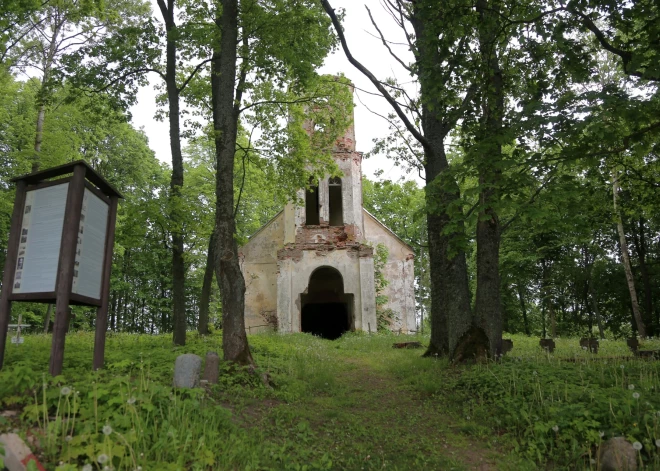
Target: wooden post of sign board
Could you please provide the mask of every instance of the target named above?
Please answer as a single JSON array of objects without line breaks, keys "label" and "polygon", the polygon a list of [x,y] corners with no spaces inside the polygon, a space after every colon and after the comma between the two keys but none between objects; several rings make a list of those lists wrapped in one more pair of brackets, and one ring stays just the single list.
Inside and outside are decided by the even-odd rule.
[{"label": "wooden post of sign board", "polygon": [[71,294],[76,250],[85,183],[86,166],[76,165],[73,170],[73,176],[68,190],[65,208],[62,237],[58,267],[56,287],[56,314],[53,332],[49,372],[53,376],[58,376],[62,371],[69,304]]},{"label": "wooden post of sign board", "polygon": [[105,341],[107,328],[110,287],[110,281],[115,230],[116,217],[118,202],[118,196],[111,195],[108,211],[108,221],[106,235],[104,262],[104,268],[101,289],[101,306],[97,309],[93,364],[93,369],[97,370],[103,367],[104,363],[104,359]]},{"label": "wooden post of sign board", "polygon": [[[10,267],[10,269],[5,268],[2,284],[2,291],[0,297],[0,369],[2,369],[6,344],[8,327],[11,311],[11,304],[9,297],[14,281],[15,272],[12,268],[16,266],[18,250],[21,235],[20,231],[14,230],[10,235],[5,262],[5,267]],[[15,202],[10,227],[21,227],[26,193],[27,183],[23,181],[17,182]]]}]

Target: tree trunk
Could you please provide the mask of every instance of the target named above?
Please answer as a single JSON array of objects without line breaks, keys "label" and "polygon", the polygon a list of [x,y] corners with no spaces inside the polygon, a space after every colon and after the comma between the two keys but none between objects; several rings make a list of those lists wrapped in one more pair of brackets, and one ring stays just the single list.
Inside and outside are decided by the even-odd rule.
[{"label": "tree trunk", "polygon": [[110,317],[110,330],[113,331],[114,329],[114,319],[116,314],[118,301],[118,296],[116,292],[113,292],[113,298],[111,306],[109,315]]},{"label": "tree trunk", "polygon": [[517,283],[517,290],[521,309],[523,318],[524,330],[526,335],[529,336],[530,334],[529,323],[528,319],[526,306],[524,298],[524,295],[521,283]]},{"label": "tree trunk", "polygon": [[544,322],[543,333],[544,339],[547,333],[546,329],[545,314],[547,313],[549,317],[550,329],[550,337],[554,339],[556,336],[556,326],[555,311],[550,291],[549,282],[549,267],[546,259],[541,259],[542,271],[542,284],[541,289],[543,310],[542,308]]},{"label": "tree trunk", "polygon": [[633,230],[633,241],[638,256],[640,272],[644,289],[644,322],[648,329],[648,336],[654,336],[655,329],[653,318],[652,286],[646,259],[647,250],[646,246],[645,227],[644,219],[640,217],[638,221],[639,235],[637,236]]},{"label": "tree trunk", "polygon": [[554,339],[556,338],[556,312],[552,303],[551,301],[548,306],[548,310],[550,317],[550,330],[551,338]]},{"label": "tree trunk", "polygon": [[500,231],[499,218],[495,208],[499,200],[498,188],[501,177],[500,162],[502,158],[502,133],[504,102],[503,80],[497,50],[497,37],[501,30],[497,2],[478,0],[475,5],[479,16],[478,34],[481,63],[484,72],[482,98],[482,114],[477,142],[479,182],[480,189],[479,202],[480,206],[476,232],[477,256],[477,284],[475,300],[475,322],[484,330],[489,341],[489,353],[491,357],[501,354],[502,326],[499,265]]},{"label": "tree trunk", "polygon": [[545,302],[542,301],[541,313],[542,327],[542,337],[543,339],[547,338],[547,332],[546,313]]},{"label": "tree trunk", "polygon": [[547,308],[548,304],[547,271],[547,264],[546,259],[541,259],[541,267],[542,267],[540,292],[541,296],[541,305],[542,327],[542,334],[543,338],[547,338]]},{"label": "tree trunk", "polygon": [[[167,329],[170,324],[169,316],[167,314],[166,309],[161,309],[160,324],[159,333],[167,332]],[[161,284],[161,292],[160,299],[165,299],[166,293],[165,294],[165,289]]]},{"label": "tree trunk", "polygon": [[[39,105],[38,110],[36,124],[36,128],[34,148],[34,154],[32,160],[31,171],[34,172],[38,171],[40,167],[40,154],[42,145],[43,135],[43,129],[45,118],[46,105],[44,104],[43,97],[40,100],[42,101]],[[45,80],[45,74],[44,77]],[[43,89],[43,83],[42,86]]]},{"label": "tree trunk", "polygon": [[47,334],[49,329],[51,316],[52,312],[52,304],[49,303],[45,314],[44,324],[43,333]]},{"label": "tree trunk", "polygon": [[[472,322],[466,260],[464,251],[454,246],[457,242],[456,234],[445,234],[445,227],[450,223],[450,217],[445,211],[440,214],[431,210],[427,214],[427,220],[429,247],[429,262],[431,273],[431,337],[426,355],[453,355],[460,338],[469,330]],[[449,204],[459,198],[457,193],[450,194],[437,188],[444,185],[439,181],[443,178],[434,168],[438,163],[429,161],[426,166],[427,181],[433,181],[426,189],[427,206],[437,206],[439,201],[445,209]],[[444,148],[440,148],[439,152],[445,160]]]},{"label": "tree trunk", "polygon": [[[59,35],[66,20],[59,20],[54,22],[53,27],[53,33],[47,50],[42,58],[42,66],[43,74],[41,84],[41,88],[38,93],[37,101],[38,107],[36,126],[34,149],[32,160],[31,171],[35,172],[40,169],[41,161],[41,150],[43,138],[43,128],[45,120],[46,105],[49,100],[51,91],[50,90],[51,71],[57,52],[60,39]],[[66,14],[61,16],[65,18]]]},{"label": "tree trunk", "polygon": [[165,78],[169,109],[169,130],[172,159],[172,172],[170,185],[169,215],[172,238],[172,302],[173,324],[173,344],[178,345],[185,345],[186,339],[185,278],[183,220],[183,203],[181,199],[181,192],[184,182],[184,174],[180,138],[180,125],[179,92],[176,81],[177,61],[176,26],[174,20],[174,0],[168,0],[167,7],[163,0],[157,0],[159,5],[167,31],[166,56],[166,69]]},{"label": "tree trunk", "polygon": [[425,355],[448,355],[452,357],[459,341],[472,325],[467,267],[463,243],[465,233],[462,214],[454,214],[459,219],[453,232],[447,234],[446,229],[452,221],[452,211],[460,211],[460,190],[454,178],[448,175],[449,166],[444,147],[444,139],[452,128],[444,123],[443,105],[436,98],[437,83],[433,72],[441,62],[436,45],[440,26],[431,15],[435,15],[435,9],[425,5],[413,8],[411,21],[417,37],[417,63],[421,95],[426,97],[422,102],[422,125],[428,144],[424,147],[425,157],[427,221],[431,293],[431,339]]},{"label": "tree trunk", "polygon": [[245,330],[244,314],[245,300],[245,282],[239,264],[237,243],[235,237],[234,193],[233,181],[237,128],[240,100],[235,101],[234,92],[237,62],[238,18],[238,0],[221,0],[221,9],[216,10],[215,24],[220,30],[220,38],[214,42],[213,49],[211,78],[213,115],[217,166],[216,175],[216,236],[215,271],[223,303],[223,352],[225,360],[245,365],[255,365],[251,355]]},{"label": "tree trunk", "polygon": [[599,334],[601,340],[605,338],[604,334],[604,330],[602,322],[602,318],[598,306],[597,298],[594,287],[592,282],[589,282],[589,292],[591,300],[592,308],[596,317]]},{"label": "tree trunk", "polygon": [[[587,337],[591,339],[593,327],[593,322],[592,309],[590,309],[589,297],[590,279],[590,266],[589,255],[585,246],[582,250],[584,267],[585,277],[581,296],[582,300],[583,310],[587,317],[588,333]],[[577,296],[577,281],[576,283],[576,298]]]},{"label": "tree trunk", "polygon": [[593,314],[590,308],[588,300],[588,285],[589,284],[585,283],[585,287],[583,299],[584,310],[587,316],[587,329],[588,327],[587,336],[590,339],[592,334],[593,328]]},{"label": "tree trunk", "polygon": [[119,294],[115,300],[116,302],[113,309],[111,310],[110,321],[110,328],[111,332],[117,331],[116,330],[116,320],[118,316],[118,312],[122,303],[123,292]]},{"label": "tree trunk", "polygon": [[646,330],[639,307],[629,253],[621,214],[617,206],[617,194],[619,190],[618,176],[616,170],[612,171],[613,181],[613,204],[617,225],[617,229],[619,236],[623,263],[630,295],[631,299],[631,305],[633,313],[633,317],[637,326],[638,333],[641,339],[646,339]]},{"label": "tree trunk", "polygon": [[201,294],[199,306],[199,310],[198,331],[200,335],[208,335],[209,331],[208,327],[209,321],[209,309],[212,284],[214,271],[215,249],[216,241],[215,228],[210,237],[207,255],[207,259]]}]

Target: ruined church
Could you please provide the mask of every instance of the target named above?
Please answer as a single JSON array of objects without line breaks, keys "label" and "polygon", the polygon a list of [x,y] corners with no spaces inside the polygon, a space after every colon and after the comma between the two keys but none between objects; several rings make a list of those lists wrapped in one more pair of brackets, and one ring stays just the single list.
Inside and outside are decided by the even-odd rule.
[{"label": "ruined church", "polygon": [[390,329],[407,333],[416,330],[414,287],[413,249],[362,207],[362,154],[356,151],[354,128],[352,123],[343,136],[338,139],[333,149],[333,157],[343,176],[323,179],[312,189],[299,191],[298,198],[304,205],[291,202],[250,238],[240,250],[241,267],[246,283],[245,327],[252,333],[267,330],[283,332],[308,332],[329,339],[336,339],[348,330],[377,331],[374,249],[380,243],[388,249],[388,257],[382,272],[389,283],[380,294],[387,297],[387,302],[381,307],[393,313]]}]

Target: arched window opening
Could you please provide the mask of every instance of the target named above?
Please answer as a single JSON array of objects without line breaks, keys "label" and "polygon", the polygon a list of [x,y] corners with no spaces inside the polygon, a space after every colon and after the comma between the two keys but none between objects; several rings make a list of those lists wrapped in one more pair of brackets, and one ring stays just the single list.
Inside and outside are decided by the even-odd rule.
[{"label": "arched window opening", "polygon": [[319,225],[319,189],[318,185],[310,187],[306,189],[305,200],[306,217],[305,224],[308,225]]},{"label": "arched window opening", "polygon": [[330,226],[343,226],[342,194],[342,183],[340,177],[334,177],[329,179],[329,222]]}]

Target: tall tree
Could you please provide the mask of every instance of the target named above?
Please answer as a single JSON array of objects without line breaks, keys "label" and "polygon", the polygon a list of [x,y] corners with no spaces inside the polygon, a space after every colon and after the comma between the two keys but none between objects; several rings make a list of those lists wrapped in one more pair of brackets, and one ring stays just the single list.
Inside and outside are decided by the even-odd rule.
[{"label": "tall tree", "polygon": [[490,355],[495,356],[501,352],[502,322],[500,287],[499,258],[501,229],[497,209],[499,203],[501,187],[504,109],[505,92],[499,54],[499,44],[509,42],[500,36],[502,29],[502,14],[500,1],[477,0],[476,8],[479,18],[477,29],[481,69],[483,74],[481,92],[481,119],[477,139],[477,164],[480,188],[479,197],[479,212],[476,226],[476,250],[477,280],[475,298],[475,321],[485,332],[489,342]]},{"label": "tall tree", "polygon": [[[426,355],[452,355],[460,339],[472,325],[472,318],[464,242],[465,238],[459,187],[450,171],[444,141],[463,115],[475,92],[470,85],[471,76],[460,74],[471,53],[464,35],[470,26],[463,21],[462,9],[455,5],[439,8],[436,2],[423,0],[412,3],[398,1],[389,3],[392,15],[403,29],[406,21],[412,24],[414,33],[405,34],[415,55],[413,65],[405,67],[419,79],[421,105],[417,110],[421,123],[421,130],[407,115],[390,90],[356,59],[352,56],[342,31],[341,24],[329,2],[322,0],[323,7],[331,19],[348,60],[371,81],[392,107],[397,116],[422,149],[419,159],[426,182],[427,225],[431,282],[431,340]],[[382,42],[387,45],[387,40],[381,35]]]},{"label": "tall tree", "polygon": [[[268,138],[273,141],[270,147],[273,156],[288,156],[278,160],[278,171],[290,176],[281,183],[292,190],[300,187],[311,172],[320,176],[328,169],[323,167],[332,163],[330,153],[336,138],[348,125],[347,103],[348,89],[342,81],[326,80],[326,92],[305,94],[306,87],[315,81],[314,68],[320,64],[332,45],[328,22],[318,6],[305,0],[289,0],[285,2],[255,2],[248,0],[222,0],[215,7],[215,25],[217,29],[212,46],[211,87],[214,134],[216,149],[216,230],[215,270],[223,304],[223,349],[225,359],[241,364],[253,364],[244,327],[245,282],[240,270],[236,238],[236,210],[233,176],[239,119],[242,113],[247,123],[260,122]],[[302,103],[313,120],[324,126],[324,131],[307,135],[301,126],[305,114]],[[290,118],[284,140],[272,132],[278,129],[277,121],[282,118],[282,104],[286,106]]]},{"label": "tall tree", "polygon": [[179,35],[175,22],[175,0],[158,0],[158,5],[165,25],[166,39],[166,55],[164,79],[168,98],[168,108],[170,143],[172,162],[172,171],[170,183],[170,207],[169,212],[171,228],[172,248],[172,278],[173,294],[172,298],[173,328],[173,344],[178,345],[185,345],[187,324],[186,316],[184,246],[184,236],[182,230],[184,215],[184,210],[181,198],[181,193],[184,182],[183,160],[181,146],[180,108],[179,97],[181,90],[177,82],[177,73],[179,69],[177,54]]},{"label": "tall tree", "polygon": [[630,295],[631,304],[633,315],[640,338],[646,339],[646,328],[641,315],[632,269],[627,240],[625,234],[622,217],[617,202],[619,186],[617,171],[615,168],[612,173],[613,201],[614,212],[616,220],[617,230],[620,240],[620,247],[623,264],[626,276],[627,284]]},{"label": "tall tree", "polygon": [[67,0],[56,2],[45,2],[42,7],[34,10],[26,18],[25,32],[20,35],[20,44],[16,45],[16,57],[10,65],[31,75],[36,70],[40,73],[41,87],[38,95],[34,145],[34,152],[32,158],[32,171],[38,170],[41,164],[40,159],[43,137],[43,129],[46,112],[51,103],[54,89],[58,86],[59,79],[58,74],[63,64],[64,56],[83,46],[91,46],[109,35],[120,26],[137,22],[145,11],[141,0],[124,0],[107,6],[81,0]]},{"label": "tall tree", "polygon": [[[208,42],[209,25],[187,12],[188,2],[172,0],[157,0],[163,26],[155,23],[153,18],[147,18],[141,26],[128,25],[106,40],[79,50],[68,57],[69,73],[77,86],[97,91],[112,90],[124,105],[134,102],[138,85],[144,85],[148,74],[154,74],[161,79],[164,85],[167,104],[172,169],[170,181],[168,211],[168,226],[171,242],[173,344],[184,345],[186,341],[187,318],[186,313],[186,270],[184,257],[185,237],[183,232],[185,210],[181,195],[184,182],[184,173],[181,140],[183,132],[181,121],[181,98],[188,85],[210,60],[206,55],[205,46]],[[177,14],[182,8],[183,24],[177,24]]]}]

